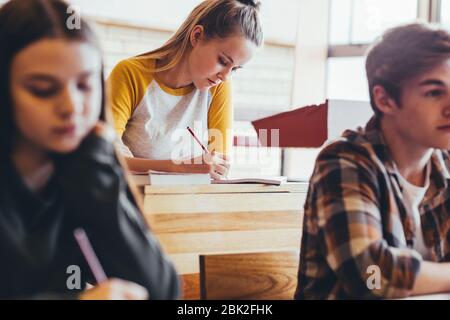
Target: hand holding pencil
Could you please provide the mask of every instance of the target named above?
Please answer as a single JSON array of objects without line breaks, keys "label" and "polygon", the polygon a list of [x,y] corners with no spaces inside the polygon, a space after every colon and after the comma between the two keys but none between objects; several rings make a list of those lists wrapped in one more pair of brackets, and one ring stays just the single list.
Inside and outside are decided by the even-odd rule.
[{"label": "hand holding pencil", "polygon": [[194,164],[204,163],[209,165],[209,172],[211,176],[214,180],[220,180],[225,178],[226,180],[229,170],[230,166],[228,161],[228,157],[224,154],[216,153],[215,151],[209,152],[208,150],[197,137],[193,130],[188,126],[187,129],[195,141],[199,144],[203,151],[202,156],[191,159]]},{"label": "hand holding pencil", "polygon": [[107,279],[106,275],[98,259],[84,230],[82,229],[76,229],[74,232],[74,236],[79,246],[81,251],[87,262],[97,282],[96,286],[84,292],[80,296],[80,300],[144,300],[148,299],[148,293],[146,289],[135,283],[119,279]]}]

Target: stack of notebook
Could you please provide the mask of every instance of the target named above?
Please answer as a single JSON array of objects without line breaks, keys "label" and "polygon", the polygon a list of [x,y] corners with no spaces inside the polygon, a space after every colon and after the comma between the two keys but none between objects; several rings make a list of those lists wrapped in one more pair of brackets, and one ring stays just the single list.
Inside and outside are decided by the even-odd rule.
[{"label": "stack of notebook", "polygon": [[287,177],[282,176],[280,177],[256,177],[240,178],[232,179],[214,180],[210,183],[215,184],[262,184],[275,185],[279,185],[283,184],[287,182]]},{"label": "stack of notebook", "polygon": [[167,185],[195,185],[218,184],[247,184],[249,183],[258,184],[281,185],[287,181],[287,177],[254,177],[233,179],[211,180],[210,175],[206,174],[179,173],[171,172],[162,172],[150,170],[148,173],[138,173],[134,172],[130,175],[131,181],[140,186],[147,185],[157,185],[162,186]]},{"label": "stack of notebook", "polygon": [[148,173],[140,173],[134,172],[130,175],[131,181],[132,181],[139,186],[146,185],[202,185],[211,183],[211,179],[209,174],[200,174],[184,173],[166,172],[162,172],[150,170]]}]

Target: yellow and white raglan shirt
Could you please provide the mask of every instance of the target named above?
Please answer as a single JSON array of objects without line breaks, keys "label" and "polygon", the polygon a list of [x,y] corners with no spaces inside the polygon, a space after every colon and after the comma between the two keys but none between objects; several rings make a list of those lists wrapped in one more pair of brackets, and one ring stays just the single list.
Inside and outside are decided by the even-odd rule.
[{"label": "yellow and white raglan shirt", "polygon": [[199,156],[203,152],[186,129],[190,126],[198,138],[211,150],[226,154],[229,150],[231,143],[233,114],[231,96],[231,82],[227,81],[205,91],[200,91],[193,85],[177,89],[169,88],[160,81],[153,72],[156,60],[140,56],[124,60],[115,66],[108,79],[109,99],[113,115],[115,128],[121,140],[120,148],[124,156],[158,160],[177,159]]}]

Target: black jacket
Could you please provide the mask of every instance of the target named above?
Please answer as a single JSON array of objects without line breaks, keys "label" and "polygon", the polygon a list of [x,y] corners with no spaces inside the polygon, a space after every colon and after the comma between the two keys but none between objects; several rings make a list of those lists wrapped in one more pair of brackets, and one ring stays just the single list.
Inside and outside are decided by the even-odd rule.
[{"label": "black jacket", "polygon": [[[108,278],[119,278],[135,282],[147,288],[151,299],[174,299],[178,297],[179,289],[178,279],[173,266],[162,252],[158,242],[149,230],[129,191],[123,171],[114,154],[112,145],[104,140],[91,134],[73,154],[55,157],[56,169],[45,191],[38,195],[27,188],[12,163],[4,156],[0,168],[0,299],[21,298],[53,298],[57,299],[76,298],[83,288],[86,281],[95,284],[92,274],[73,236],[74,229],[80,227],[85,230]],[[81,275],[80,287],[77,282],[77,273]]]}]

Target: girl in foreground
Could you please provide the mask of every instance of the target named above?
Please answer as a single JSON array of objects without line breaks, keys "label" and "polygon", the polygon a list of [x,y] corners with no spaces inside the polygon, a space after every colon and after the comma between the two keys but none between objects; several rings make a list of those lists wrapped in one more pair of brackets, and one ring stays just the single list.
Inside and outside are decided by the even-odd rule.
[{"label": "girl in foreground", "polygon": [[[105,107],[100,50],[89,26],[83,21],[78,29],[71,30],[66,26],[68,5],[59,0],[11,0],[0,9],[0,133],[0,262],[0,299],[28,298],[131,299],[172,299],[178,297],[178,280],[173,267],[163,254],[156,240],[149,231],[133,197],[112,146],[113,135],[105,122]],[[73,236],[75,228],[83,228],[88,235],[109,280],[101,283],[87,291],[82,291],[84,282],[94,283],[92,275]]]}]

